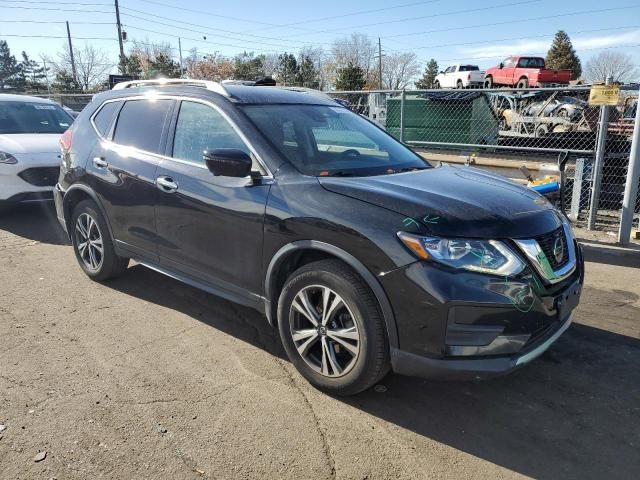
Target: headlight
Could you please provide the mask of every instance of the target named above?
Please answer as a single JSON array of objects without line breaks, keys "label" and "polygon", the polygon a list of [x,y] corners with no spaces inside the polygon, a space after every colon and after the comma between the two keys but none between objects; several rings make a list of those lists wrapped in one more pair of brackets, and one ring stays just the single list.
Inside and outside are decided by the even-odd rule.
[{"label": "headlight", "polygon": [[18,163],[16,158],[12,155],[8,153],[0,151],[0,164],[14,164]]},{"label": "headlight", "polygon": [[398,237],[420,259],[434,261],[455,268],[499,275],[511,276],[519,273],[525,268],[525,264],[504,242],[493,240],[449,239],[429,236],[429,237],[415,235],[404,232],[398,232]]}]

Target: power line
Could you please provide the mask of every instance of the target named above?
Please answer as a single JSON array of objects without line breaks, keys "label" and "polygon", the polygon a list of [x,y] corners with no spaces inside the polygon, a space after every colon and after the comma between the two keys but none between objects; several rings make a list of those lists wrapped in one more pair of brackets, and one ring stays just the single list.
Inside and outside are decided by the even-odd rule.
[{"label": "power line", "polygon": [[[504,58],[504,56],[491,55],[493,56],[482,56],[459,58],[447,59],[443,59],[437,60],[440,62],[455,62],[465,60],[474,60],[493,59],[497,59]],[[576,49],[576,50],[581,51],[608,50],[610,49],[623,48],[635,48],[640,47],[640,44],[623,44],[619,45],[605,47],[596,47]],[[547,52],[538,52],[536,53],[527,53],[526,57],[527,56],[545,56]],[[424,63],[428,60],[421,60],[420,63]]]},{"label": "power line", "polygon": [[570,16],[595,13],[600,13],[619,10],[636,8],[640,8],[640,4],[634,6],[614,7],[601,9],[589,10],[568,13],[537,17],[521,18],[514,20],[510,20],[491,23],[486,23],[445,28],[418,32],[404,33],[386,36],[382,38],[387,40],[402,37],[426,34],[468,29],[471,28],[478,28],[495,26],[508,24],[528,22]]},{"label": "power line", "polygon": [[[336,19],[381,12],[383,11],[394,10],[401,8],[426,4],[435,3],[443,0],[430,0],[426,1],[415,2],[392,6],[374,9],[365,10],[344,14],[317,18],[279,25],[279,27],[289,27],[304,24],[322,22],[320,21],[334,20]],[[255,31],[265,30],[270,27],[265,27]]]},{"label": "power line", "polygon": [[[0,23],[23,23],[46,24],[65,24],[65,21],[50,21],[28,20],[21,20],[23,19],[17,20],[12,19],[8,20],[0,20]],[[73,21],[73,25],[111,25],[116,24],[113,22],[93,22],[77,21]]]},{"label": "power line", "polygon": [[0,0],[3,3],[8,3],[31,4],[38,4],[61,5],[67,5],[90,6],[111,6],[107,3],[94,3],[72,2],[57,2],[40,1],[18,0]]},{"label": "power line", "polygon": [[[538,38],[549,38],[555,36],[556,32],[546,34],[530,36],[521,36],[480,41],[456,43],[450,43],[435,45],[429,45],[417,47],[413,47],[413,50],[432,48],[442,48],[456,46],[460,46],[484,44],[496,42],[515,40],[522,40]],[[636,25],[632,26],[613,27],[567,32],[567,34],[575,35],[585,33],[592,33],[596,32],[627,29],[640,28],[640,25]]]},{"label": "power line", "polygon": [[[467,9],[420,16],[407,17],[405,18],[371,23],[367,24],[360,24],[356,26],[340,27],[340,28],[324,30],[318,30],[314,33],[333,33],[346,30],[352,30],[355,28],[364,28],[374,26],[386,25],[411,21],[420,20],[431,18],[477,12],[513,6],[539,2],[541,0],[520,0],[520,1],[497,5],[481,7],[473,9]],[[305,33],[291,35],[296,36],[306,35]]]},{"label": "power line", "polygon": [[[247,33],[210,27],[210,26],[178,20],[172,18],[154,14],[150,14],[146,12],[122,6],[119,8],[130,17],[142,20],[149,22],[161,24],[161,22],[156,22],[146,17],[151,17],[191,26],[195,27],[208,29],[208,31],[218,31],[244,37],[248,36],[260,39],[261,43],[263,39],[270,40],[283,41],[299,43],[307,46],[310,42],[290,40],[283,38],[258,35],[254,35]],[[142,14],[147,16],[143,17],[130,14],[129,11]],[[241,39],[246,41],[246,38]]]},{"label": "power line", "polygon": [[80,13],[96,13],[113,14],[113,11],[84,10],[72,9],[57,8],[39,7],[34,7],[12,6],[3,6],[4,9],[16,9],[27,10],[50,11],[58,11]]},{"label": "power line", "polygon": [[[128,11],[123,11],[122,14],[129,18],[132,18],[150,23],[169,27],[181,30],[204,35],[209,35],[234,40],[244,41],[250,43],[257,43],[263,45],[269,45],[281,48],[287,48],[287,45],[268,43],[261,39],[257,40],[252,40],[235,37],[231,37],[215,33],[210,30],[206,31],[181,26],[150,19],[141,16],[129,14]],[[166,19],[176,23],[181,23],[192,26],[200,26],[200,25],[177,21],[170,19]],[[121,6],[121,10],[131,10],[129,9]],[[150,15],[161,19],[162,17],[154,15]],[[201,27],[208,28],[205,25]]]},{"label": "power line", "polygon": [[[36,38],[59,39],[67,39],[66,35],[62,36],[46,35],[34,35],[12,34],[7,34],[3,33],[2,36],[5,37],[30,38]],[[75,40],[94,40],[117,41],[117,39],[109,37],[79,37],[73,36],[72,39]],[[66,23],[65,21],[61,23]]]}]

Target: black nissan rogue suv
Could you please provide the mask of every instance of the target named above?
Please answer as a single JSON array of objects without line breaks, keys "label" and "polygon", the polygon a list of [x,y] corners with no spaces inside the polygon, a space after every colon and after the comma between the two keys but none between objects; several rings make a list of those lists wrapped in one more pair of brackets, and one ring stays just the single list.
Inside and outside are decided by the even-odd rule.
[{"label": "black nissan rogue suv", "polygon": [[184,81],[130,82],[95,97],[61,139],[62,165],[55,197],[58,218],[68,233],[81,268],[92,280],[103,281],[124,273],[130,259],[179,280],[264,313],[269,324],[277,328],[290,361],[312,385],[337,394],[355,394],[372,385],[389,371],[432,378],[479,378],[505,373],[524,365],[545,351],[568,327],[583,285],[583,259],[567,221],[545,198],[502,177],[467,167],[435,167],[372,123],[320,93],[311,90]]}]

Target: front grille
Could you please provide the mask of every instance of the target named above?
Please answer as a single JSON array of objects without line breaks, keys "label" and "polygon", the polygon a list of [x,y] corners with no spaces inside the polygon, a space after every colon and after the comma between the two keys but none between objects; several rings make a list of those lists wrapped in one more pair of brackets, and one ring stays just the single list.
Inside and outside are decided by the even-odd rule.
[{"label": "front grille", "polygon": [[24,170],[17,175],[27,182],[35,186],[43,187],[56,185],[59,175],[59,167],[35,167]]},{"label": "front grille", "polygon": [[[565,236],[563,227],[560,227],[553,231],[535,238],[537,242],[547,258],[554,271],[564,266],[569,260],[569,255],[567,243]],[[556,258],[555,251],[557,245],[559,249],[561,244],[562,254],[561,258]]]}]

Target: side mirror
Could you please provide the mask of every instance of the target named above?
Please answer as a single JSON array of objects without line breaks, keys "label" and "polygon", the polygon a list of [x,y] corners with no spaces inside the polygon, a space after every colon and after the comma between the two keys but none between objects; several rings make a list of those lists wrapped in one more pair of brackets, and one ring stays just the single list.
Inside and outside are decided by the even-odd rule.
[{"label": "side mirror", "polygon": [[499,65],[499,69],[503,69],[504,67],[504,63],[501,62]]},{"label": "side mirror", "polygon": [[249,155],[242,150],[225,148],[209,150],[204,152],[203,157],[208,169],[216,176],[239,177],[245,177],[251,174],[252,161]]}]

